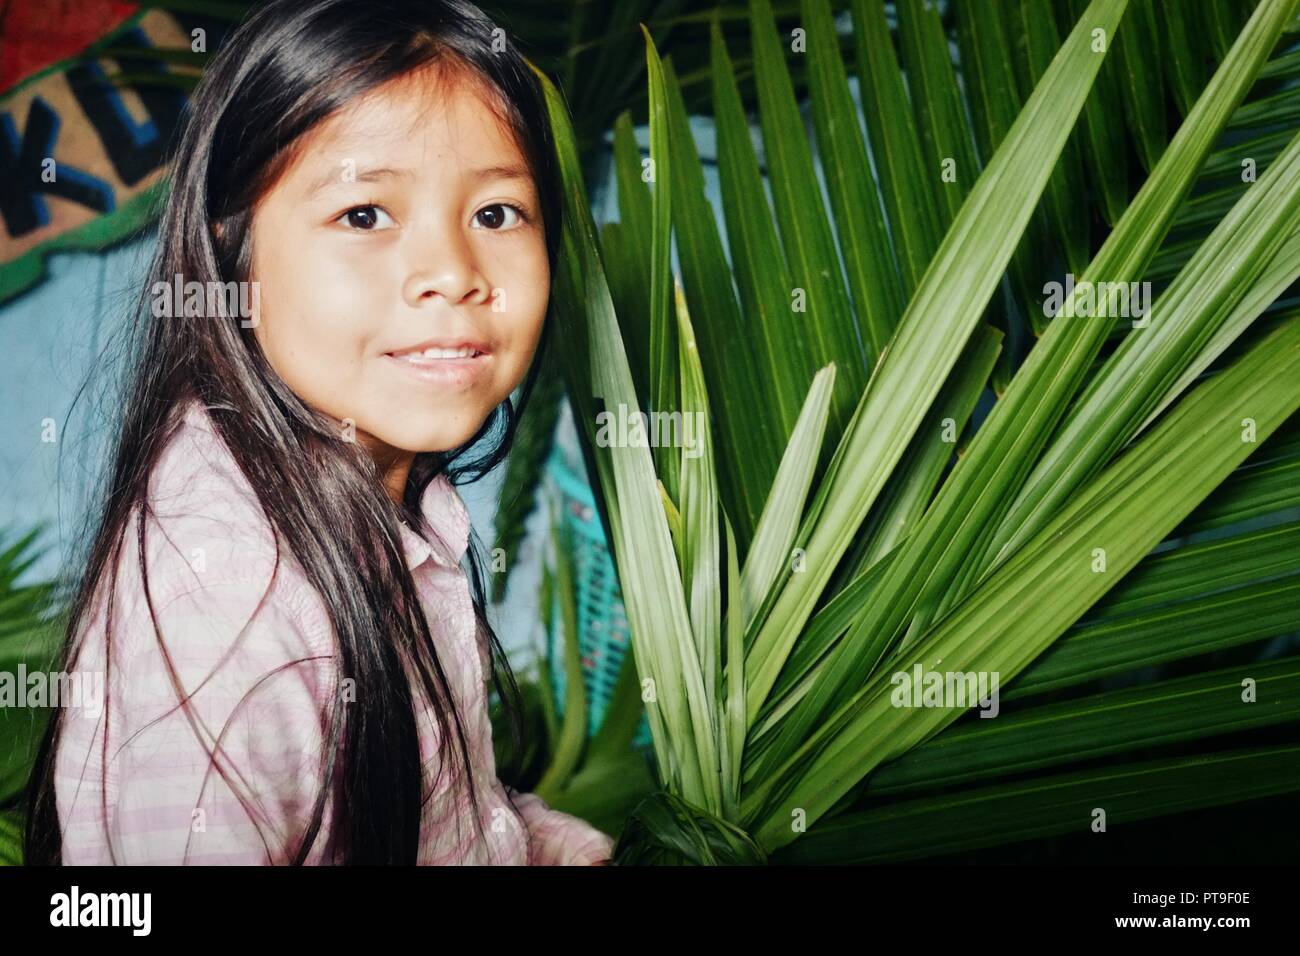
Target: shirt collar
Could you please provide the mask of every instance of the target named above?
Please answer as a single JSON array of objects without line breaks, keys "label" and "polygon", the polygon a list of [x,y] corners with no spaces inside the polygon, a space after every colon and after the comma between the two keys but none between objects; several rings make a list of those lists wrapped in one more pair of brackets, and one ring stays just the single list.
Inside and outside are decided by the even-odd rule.
[{"label": "shirt collar", "polygon": [[420,503],[421,513],[427,524],[434,531],[435,540],[431,542],[419,535],[404,522],[400,526],[408,567],[411,571],[430,558],[436,564],[456,570],[467,548],[470,521],[467,509],[455,487],[445,474],[439,474],[430,481],[423,492]]},{"label": "shirt collar", "polygon": [[[420,510],[425,521],[435,534],[435,540],[431,543],[403,522],[399,526],[408,569],[413,570],[429,559],[444,567],[457,569],[467,547],[470,522],[468,512],[457,490],[445,474],[439,474],[428,483],[421,497]],[[201,401],[192,400],[185,410],[184,421],[212,434],[216,433],[206,408]]]}]

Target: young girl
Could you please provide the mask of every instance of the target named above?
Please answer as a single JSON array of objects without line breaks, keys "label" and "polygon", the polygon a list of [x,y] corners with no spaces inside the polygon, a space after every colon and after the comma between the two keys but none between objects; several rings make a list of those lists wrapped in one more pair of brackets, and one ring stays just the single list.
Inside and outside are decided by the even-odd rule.
[{"label": "young girl", "polygon": [[[613,847],[607,834],[502,785],[496,774],[485,684],[497,688],[518,738],[518,689],[483,612],[483,586],[454,478],[479,477],[503,459],[516,421],[511,392],[530,393],[545,338],[550,276],[557,252],[560,192],[541,90],[520,54],[476,8],[459,0],[274,0],[239,28],[205,72],[178,147],[120,414],[108,487],[72,608],[65,671],[104,675],[105,701],[98,716],[57,711],[33,779],[27,838],[28,861],[91,864],[419,863],[604,864]],[[199,307],[192,284],[238,283],[247,314]],[[497,446],[476,461],[462,461],[471,444],[502,433]],[[459,566],[468,553],[474,584]]]}]

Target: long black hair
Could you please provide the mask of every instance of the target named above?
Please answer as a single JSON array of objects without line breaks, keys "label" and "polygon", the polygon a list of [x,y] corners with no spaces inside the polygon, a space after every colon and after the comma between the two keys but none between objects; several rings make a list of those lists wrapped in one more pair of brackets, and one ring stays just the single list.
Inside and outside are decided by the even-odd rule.
[{"label": "long black hair", "polygon": [[[192,323],[151,318],[143,290],[123,333],[124,371],[107,468],[88,519],[87,555],[75,563],[60,668],[75,667],[81,627],[102,584],[108,587],[110,661],[113,573],[137,508],[139,559],[147,588],[143,534],[151,511],[147,493],[150,472],[189,398],[200,399],[258,497],[261,509],[324,600],[334,628],[339,677],[383,692],[358,694],[345,708],[336,693],[325,755],[326,773],[309,828],[289,853],[301,864],[319,837],[326,799],[334,797],[334,834],[343,863],[416,863],[424,798],[414,696],[400,652],[407,653],[445,741],[438,772],[453,772],[468,790],[482,836],[481,814],[465,736],[404,558],[399,522],[426,529],[419,508],[422,492],[441,473],[457,483],[479,479],[504,459],[550,341],[549,317],[516,405],[508,398],[487,417],[475,437],[455,450],[417,454],[400,504],[388,497],[375,462],[358,443],[338,440],[337,424],[304,405],[271,368],[250,330],[236,318]],[[482,81],[514,135],[535,177],[552,274],[559,244],[561,190],[545,104],[537,79],[512,42],[475,6],[462,0],[275,0],[256,9],[215,55],[195,91],[183,129],[172,151],[170,188],[160,210],[157,244],[144,291],[179,276],[202,282],[249,281],[251,225],[255,204],[284,169],[300,137],[355,98],[408,72],[436,63]],[[54,709],[27,791],[26,861],[59,864],[62,841],[52,778],[63,709]],[[475,614],[490,646],[491,679],[510,731],[510,755],[519,755],[520,691],[485,612],[482,558],[476,536],[467,552]]]}]

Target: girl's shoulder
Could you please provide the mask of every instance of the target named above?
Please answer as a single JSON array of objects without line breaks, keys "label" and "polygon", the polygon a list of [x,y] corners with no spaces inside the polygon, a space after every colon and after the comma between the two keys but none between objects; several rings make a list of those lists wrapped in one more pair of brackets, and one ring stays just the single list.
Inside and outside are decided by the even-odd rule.
[{"label": "girl's shoulder", "polygon": [[[290,552],[281,544],[250,483],[218,433],[201,401],[191,399],[180,411],[178,419],[150,475],[144,545],[150,602],[156,609],[178,600],[189,604],[220,603],[222,615],[248,621],[267,603],[292,619],[302,633],[325,648],[330,624],[323,602]],[[139,595],[143,589],[139,574],[139,525],[143,511],[137,505],[129,527],[118,578],[129,594]]]}]

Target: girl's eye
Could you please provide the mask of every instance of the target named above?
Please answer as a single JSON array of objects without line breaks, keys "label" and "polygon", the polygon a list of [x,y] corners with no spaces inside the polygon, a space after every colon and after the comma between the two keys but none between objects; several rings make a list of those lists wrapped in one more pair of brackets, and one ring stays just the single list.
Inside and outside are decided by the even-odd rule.
[{"label": "girl's eye", "polygon": [[[475,216],[475,222],[482,223],[481,227],[494,231],[500,231],[511,228],[526,219],[522,209],[514,205],[502,203],[496,203],[483,208]],[[514,222],[510,221],[510,215],[514,215]]]},{"label": "girl's eye", "polygon": [[392,228],[395,224],[387,212],[374,205],[366,205],[352,208],[340,215],[336,221],[343,223],[352,229],[360,231],[372,231]]}]

